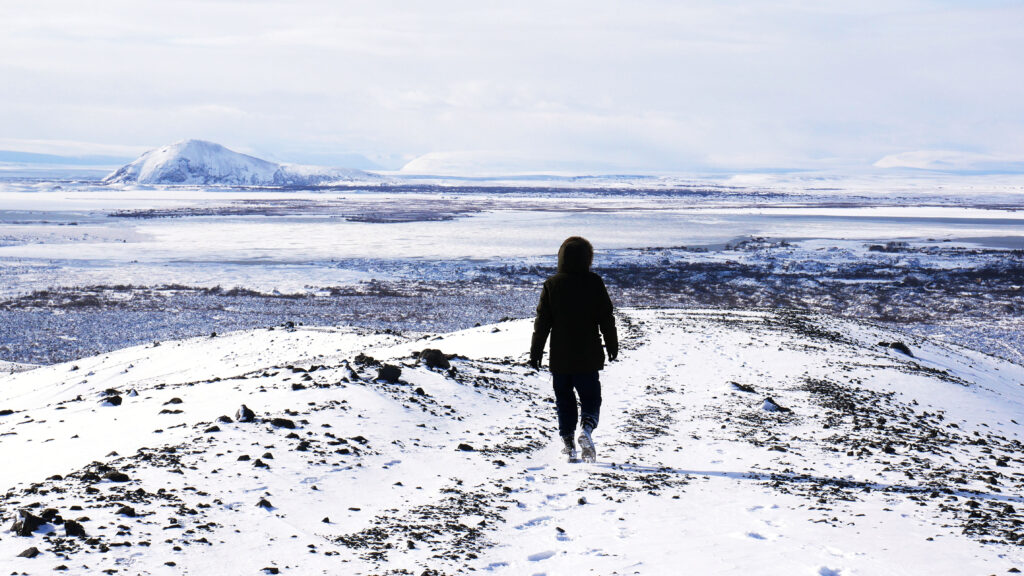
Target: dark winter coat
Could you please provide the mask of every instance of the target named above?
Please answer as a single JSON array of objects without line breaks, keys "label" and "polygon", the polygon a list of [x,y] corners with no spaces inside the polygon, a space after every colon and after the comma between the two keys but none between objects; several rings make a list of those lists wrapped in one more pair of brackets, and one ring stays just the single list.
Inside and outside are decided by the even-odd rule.
[{"label": "dark winter coat", "polygon": [[549,365],[551,372],[567,374],[593,372],[603,369],[605,357],[599,329],[611,358],[618,355],[618,341],[611,301],[601,277],[589,270],[593,253],[589,242],[581,238],[570,238],[560,248],[558,258],[558,272],[545,281],[537,310],[531,348],[531,358],[540,362],[549,332],[551,337]]}]

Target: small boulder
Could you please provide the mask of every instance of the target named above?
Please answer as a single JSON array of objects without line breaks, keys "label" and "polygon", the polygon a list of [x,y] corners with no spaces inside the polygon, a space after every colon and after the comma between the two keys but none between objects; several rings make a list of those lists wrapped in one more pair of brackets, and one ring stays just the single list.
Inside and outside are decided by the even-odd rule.
[{"label": "small boulder", "polygon": [[419,359],[429,368],[447,369],[450,368],[450,363],[445,354],[438,349],[425,349],[420,354]]},{"label": "small boulder", "polygon": [[84,537],[87,535],[85,529],[79,522],[72,520],[66,520],[64,525],[66,536],[71,537]]},{"label": "small boulder", "polygon": [[398,366],[387,364],[383,364],[378,370],[377,380],[382,380],[389,383],[397,383],[401,375],[401,370]]},{"label": "small boulder", "polygon": [[296,427],[295,423],[291,420],[286,418],[275,417],[270,420],[270,423],[274,426],[280,428],[295,429]]},{"label": "small boulder", "polygon": [[102,405],[111,406],[119,406],[122,404],[123,400],[120,395],[112,395],[104,398],[101,402]]},{"label": "small boulder", "polygon": [[460,443],[457,448],[457,450],[462,451],[475,451],[474,447],[468,444],[464,443]]},{"label": "small boulder", "polygon": [[238,422],[253,422],[255,419],[255,413],[244,404],[243,403],[236,413],[235,418]]},{"label": "small boulder", "polygon": [[749,393],[754,393],[755,389],[751,386],[733,381],[730,382],[734,389],[744,392]]},{"label": "small boulder", "polygon": [[791,409],[784,407],[780,405],[770,397],[767,397],[764,401],[762,406],[763,410],[770,412],[781,412],[786,413],[791,412]]},{"label": "small boulder", "polygon": [[34,558],[40,554],[40,551],[35,547],[31,547],[18,554],[18,557],[29,558]]},{"label": "small boulder", "polygon": [[122,505],[116,512],[115,514],[130,517],[136,517],[137,513],[133,507],[126,505]]},{"label": "small boulder", "polygon": [[16,514],[14,523],[11,530],[19,536],[31,536],[31,534],[45,523],[43,519],[26,510],[19,510]]},{"label": "small boulder", "polygon": [[905,343],[897,341],[892,342],[879,342],[877,346],[889,348],[896,351],[901,353],[909,357],[913,358],[915,357],[911,350]]},{"label": "small boulder", "polygon": [[130,481],[130,477],[126,474],[119,471],[114,470],[104,473],[103,478],[111,481],[121,483]]}]

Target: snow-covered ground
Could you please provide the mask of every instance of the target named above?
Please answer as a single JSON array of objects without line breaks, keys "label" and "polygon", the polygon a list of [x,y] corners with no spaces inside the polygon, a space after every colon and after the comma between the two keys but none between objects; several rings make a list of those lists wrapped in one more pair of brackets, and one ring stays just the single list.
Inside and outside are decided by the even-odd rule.
[{"label": "snow-covered ground", "polygon": [[[471,571],[500,574],[800,574],[815,575],[1000,574],[1024,566],[1023,367],[963,348],[845,320],[786,312],[621,309],[622,356],[602,373],[604,395],[596,464],[569,464],[557,453],[549,378],[523,365],[531,327],[526,319],[416,339],[344,328],[281,327],[154,343],[0,377],[0,441],[1,514],[8,528],[20,509],[49,519],[28,536],[0,533],[0,557],[8,571],[40,575],[65,565],[70,573],[181,574],[237,573],[344,574],[453,574]],[[427,368],[415,355],[428,347],[451,355],[452,370]],[[380,362],[402,367],[396,384],[376,379]],[[234,416],[243,403],[256,413],[256,422],[239,422]],[[85,536],[65,536],[69,519],[82,526]],[[881,342],[906,344],[912,357]],[[766,398],[789,411],[766,411]],[[16,557],[34,546],[36,558]]]}]

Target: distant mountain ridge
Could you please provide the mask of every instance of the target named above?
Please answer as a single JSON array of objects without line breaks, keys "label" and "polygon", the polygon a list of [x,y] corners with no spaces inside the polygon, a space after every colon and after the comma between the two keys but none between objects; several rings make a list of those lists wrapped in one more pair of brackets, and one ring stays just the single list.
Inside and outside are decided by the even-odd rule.
[{"label": "distant mountain ridge", "polygon": [[273,163],[259,158],[233,151],[219,144],[202,140],[188,139],[148,151],[132,162],[109,174],[102,182],[109,184],[123,183],[170,185],[274,186],[319,185],[331,183],[378,179],[376,175],[361,170]]}]

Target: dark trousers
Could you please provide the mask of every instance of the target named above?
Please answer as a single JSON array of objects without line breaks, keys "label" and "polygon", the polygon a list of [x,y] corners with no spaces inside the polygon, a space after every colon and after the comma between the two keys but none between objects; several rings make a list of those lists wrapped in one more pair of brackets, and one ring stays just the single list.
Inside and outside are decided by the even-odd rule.
[{"label": "dark trousers", "polygon": [[577,418],[577,392],[579,397],[581,425],[596,428],[598,423],[601,403],[601,392],[598,372],[573,374],[553,374],[553,386],[558,416],[560,436],[571,436],[575,433]]}]

